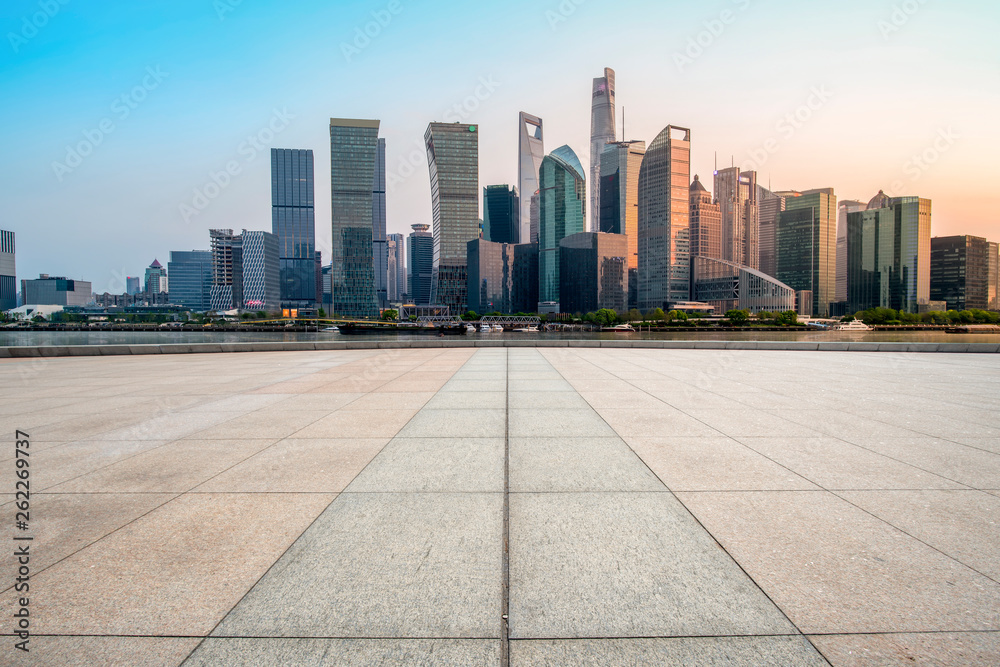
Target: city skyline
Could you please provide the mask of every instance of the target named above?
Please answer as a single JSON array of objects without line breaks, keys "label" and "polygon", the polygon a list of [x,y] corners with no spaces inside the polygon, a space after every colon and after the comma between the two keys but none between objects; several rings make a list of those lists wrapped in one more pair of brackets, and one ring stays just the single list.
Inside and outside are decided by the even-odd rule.
[{"label": "city skyline", "polygon": [[[4,84],[18,92],[19,103],[3,110],[11,159],[5,170],[10,218],[4,227],[19,233],[19,276],[46,272],[92,280],[98,290],[125,291],[125,278],[172,250],[204,249],[207,228],[268,229],[269,148],[314,149],[325,166],[324,129],[329,117],[381,118],[387,145],[387,231],[406,234],[412,224],[431,221],[430,195],[421,138],[428,122],[458,120],[482,126],[480,184],[517,183],[517,114],[525,109],[546,120],[547,146],[569,145],[589,164],[591,81],[609,67],[616,71],[616,107],[625,110],[625,138],[651,141],[666,123],[680,124],[695,131],[692,171],[708,183],[715,161],[757,171],[760,184],[775,190],[833,187],[841,198],[866,199],[901,182],[899,194],[935,200],[935,235],[995,236],[1000,198],[990,187],[990,159],[1000,146],[989,120],[997,111],[996,55],[987,37],[1000,21],[997,7],[972,1],[927,7],[893,21],[893,7],[852,2],[788,13],[783,3],[760,6],[741,1],[713,10],[635,2],[611,9],[592,3],[540,6],[525,2],[477,13],[501,35],[520,30],[550,55],[583,41],[598,47],[558,69],[537,68],[533,58],[508,55],[499,42],[480,45],[470,36],[456,35],[455,48],[471,57],[445,60],[427,30],[436,21],[455,22],[444,7],[426,10],[393,3],[340,3],[334,8],[307,3],[283,14],[275,6],[224,3],[231,11],[218,12],[210,3],[186,2],[125,14],[120,5],[63,7],[26,43],[11,44],[4,57]],[[630,41],[658,46],[624,50],[593,36],[607,27],[613,11],[616,21],[641,14],[643,25]],[[285,62],[320,43],[328,72],[311,63],[290,77]],[[4,8],[5,25],[14,36],[38,4],[15,1]],[[329,220],[327,181],[322,167],[317,175],[317,220]],[[74,167],[65,150],[100,133],[100,143]],[[748,59],[765,77],[748,77],[728,66],[734,57]],[[176,35],[203,42],[190,54],[178,53]],[[287,54],[254,47],[271,32]],[[329,258],[329,230],[317,226],[317,247]],[[55,248],[44,241],[54,230],[67,242]],[[298,31],[307,16],[306,35],[292,44],[292,25]],[[258,152],[246,138],[271,134]],[[434,82],[418,75],[435,62]],[[764,45],[782,35],[782,53]],[[811,31],[791,30],[807,19]],[[359,38],[370,23],[375,37]],[[210,175],[223,173],[223,188]],[[185,220],[181,206],[196,211]],[[224,174],[231,161],[239,173]],[[825,38],[826,51],[812,46]],[[104,119],[113,131],[99,131]]]}]

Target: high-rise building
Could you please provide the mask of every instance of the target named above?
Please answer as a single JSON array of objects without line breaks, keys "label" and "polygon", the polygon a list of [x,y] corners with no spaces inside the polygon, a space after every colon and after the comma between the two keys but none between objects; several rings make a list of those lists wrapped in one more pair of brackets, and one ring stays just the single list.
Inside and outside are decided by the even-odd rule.
[{"label": "high-rise building", "polygon": [[126,293],[129,295],[135,295],[142,291],[142,287],[140,279],[138,276],[133,277],[131,276],[126,276]]},{"label": "high-rise building", "polygon": [[756,171],[742,172],[738,166],[715,171],[714,195],[721,212],[721,231],[722,259],[755,269],[759,268],[760,256],[759,240],[760,234],[757,176]]},{"label": "high-rise building", "polygon": [[212,311],[226,311],[239,308],[243,302],[242,287],[242,236],[234,234],[232,229],[215,229],[210,231],[213,281],[210,296],[210,306]]},{"label": "high-rise building", "polygon": [[989,309],[995,311],[1000,311],[1000,243],[994,242],[989,242],[988,255],[988,289]]},{"label": "high-rise building", "polygon": [[586,180],[583,167],[574,151],[565,145],[555,150],[543,160],[540,172],[539,189],[539,303],[559,304],[560,241],[567,236],[585,231],[586,223]]},{"label": "high-rise building", "polygon": [[93,299],[91,282],[51,276],[47,274],[40,274],[39,279],[31,280],[21,280],[21,286],[24,305],[50,305],[73,306],[87,306]]},{"label": "high-rise building", "polygon": [[406,263],[406,242],[404,234],[387,234],[388,277],[387,298],[390,303],[396,303],[404,300],[407,290]]},{"label": "high-rise building", "polygon": [[272,233],[278,237],[279,251],[281,306],[288,308],[313,308],[319,299],[316,288],[317,270],[315,259],[315,202],[314,155],[312,150],[298,149],[271,149],[271,162]]},{"label": "high-rise building", "polygon": [[467,242],[479,238],[478,126],[458,123],[431,123],[425,134],[432,198],[434,253],[434,272],[432,284],[432,300],[434,304],[448,306],[452,313],[464,312],[467,304]]},{"label": "high-rise building", "polygon": [[669,125],[656,138],[648,148],[641,167],[638,189],[638,307],[645,312],[651,309],[669,307],[670,303],[690,301],[690,242],[689,235],[691,130]]},{"label": "high-rise building", "polygon": [[902,197],[890,198],[881,191],[869,203],[865,211],[848,214],[848,286],[847,312],[851,313],[876,307],[882,307],[917,314],[920,305],[929,303],[931,291],[931,200],[914,197]]},{"label": "high-rise building", "polygon": [[373,234],[377,204],[373,186],[376,182],[380,149],[378,120],[330,119],[331,150],[332,268],[333,314],[351,318],[360,317],[375,318],[379,314],[373,250]]},{"label": "high-rise building", "polygon": [[150,296],[168,291],[167,278],[167,270],[155,259],[145,271],[144,283],[146,294]]},{"label": "high-rise building", "polygon": [[431,305],[434,258],[434,238],[429,229],[429,225],[421,224],[412,225],[413,232],[409,235],[407,245],[407,276],[407,291],[410,301],[416,305]]},{"label": "high-rise building", "polygon": [[984,237],[964,236],[936,237],[931,239],[930,276],[930,301],[946,301],[948,309],[958,311],[975,309],[986,310],[990,305],[990,244]]},{"label": "high-rise building", "polygon": [[496,312],[507,314],[534,311],[538,301],[538,244],[510,244],[490,242],[483,239],[468,242],[469,283],[468,287],[469,309],[481,314]]},{"label": "high-rise building", "polygon": [[520,235],[519,218],[520,208],[518,190],[505,184],[486,186],[483,190],[483,238],[492,242],[510,244],[518,244]]},{"label": "high-rise building", "polygon": [[779,216],[785,209],[785,197],[758,185],[759,239],[760,271],[767,275],[772,277],[776,275],[776,230]]},{"label": "high-rise building", "polygon": [[692,258],[691,290],[693,301],[711,304],[717,313],[724,313],[730,310],[747,310],[755,313],[763,311],[780,312],[796,309],[796,293],[792,288],[758,270],[720,259],[696,256]]},{"label": "high-rise building", "polygon": [[17,308],[16,254],[15,249],[15,232],[0,230],[0,312]]},{"label": "high-rise building", "polygon": [[544,158],[544,139],[542,119],[524,112],[519,113],[519,160],[518,165],[519,219],[519,231],[516,243],[537,243],[538,228],[537,207],[532,206],[533,197],[538,191],[538,180],[541,163]]},{"label": "high-rise building", "polygon": [[692,257],[698,256],[718,259],[722,258],[721,223],[722,223],[721,210],[719,204],[713,202],[713,198],[701,182],[699,176],[695,175],[690,187],[690,253]]},{"label": "high-rise building", "polygon": [[182,306],[196,312],[203,312],[211,309],[211,291],[213,283],[212,251],[171,251],[168,266],[168,271],[170,278],[170,303]]},{"label": "high-rise building", "polygon": [[615,71],[610,68],[605,68],[603,77],[594,78],[592,91],[591,138],[590,169],[590,221],[586,231],[598,231],[600,222],[600,196],[601,158],[605,145],[616,140],[615,81]]},{"label": "high-rise building", "polygon": [[386,146],[384,138],[379,138],[376,160],[375,173],[373,184],[373,236],[372,249],[376,288],[376,295],[380,308],[387,307],[388,264],[386,218],[386,169],[385,154]]},{"label": "high-rise building", "polygon": [[831,187],[800,192],[778,193],[785,196],[785,211],[780,213],[775,235],[776,251],[776,279],[798,291],[811,291],[813,301],[813,316],[828,317],[831,303],[835,299],[837,199]]},{"label": "high-rise building", "polygon": [[583,314],[605,308],[620,312],[628,310],[629,274],[628,261],[629,243],[626,235],[613,233],[583,232],[564,237],[560,243],[561,266],[560,275],[560,304],[562,312]]},{"label": "high-rise building", "polygon": [[629,270],[635,270],[638,266],[638,187],[640,170],[646,150],[645,141],[609,142],[602,152],[599,185],[599,197],[600,205],[598,231],[611,234],[619,234],[627,236],[629,245],[628,258]]},{"label": "high-rise building", "polygon": [[856,200],[840,200],[838,207],[836,286],[835,302],[847,302],[848,269],[847,250],[847,224],[848,214],[866,210],[866,204]]},{"label": "high-rise building", "polygon": [[[262,231],[242,231],[242,292],[243,300],[241,307],[249,310],[271,312],[276,312],[282,310],[279,239],[277,235]],[[315,299],[307,304],[310,308],[315,307]]]}]

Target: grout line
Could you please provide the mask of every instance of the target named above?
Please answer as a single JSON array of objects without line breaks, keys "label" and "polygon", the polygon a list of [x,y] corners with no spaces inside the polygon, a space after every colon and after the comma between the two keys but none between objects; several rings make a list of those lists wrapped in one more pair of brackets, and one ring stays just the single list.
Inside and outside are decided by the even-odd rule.
[{"label": "grout line", "polygon": [[501,637],[501,667],[510,667],[510,630],[509,626],[510,596],[510,568],[509,564],[510,548],[510,455],[510,356],[509,349],[505,349],[506,368],[505,373],[505,423],[504,446],[504,481],[503,504],[502,560]]}]

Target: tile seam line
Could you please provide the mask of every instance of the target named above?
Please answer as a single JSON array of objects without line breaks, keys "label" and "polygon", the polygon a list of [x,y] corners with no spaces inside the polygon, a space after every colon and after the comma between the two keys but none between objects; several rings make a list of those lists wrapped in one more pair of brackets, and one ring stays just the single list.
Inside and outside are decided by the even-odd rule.
[{"label": "tile seam line", "polygon": [[[232,612],[241,604],[269,573],[294,546],[313,526],[340,497],[341,493],[336,493],[334,498],[315,517],[266,569],[261,575],[240,597],[219,619],[210,630],[192,649],[184,659],[178,664],[183,665],[187,663],[197,650],[203,645],[205,640],[213,636],[212,635]],[[346,484],[345,488],[358,478],[396,437],[392,436],[385,444],[359,472]],[[424,363],[436,360],[444,354],[443,350]],[[407,423],[407,425],[421,411],[417,410]]]},{"label": "tile seam line", "polygon": [[510,667],[510,627],[509,623],[510,601],[510,552],[509,548],[510,534],[510,418],[510,353],[509,348],[504,348],[505,372],[505,415],[504,460],[503,511],[502,520],[501,607],[501,636],[500,647],[501,651],[500,660],[501,667]]},{"label": "tile seam line", "polygon": [[[755,578],[750,575],[742,565],[721,543],[694,513],[682,499],[678,497],[655,471],[648,465],[646,461],[635,452],[630,443],[619,435],[619,437],[632,453],[642,464],[664,487],[712,541],[728,556],[730,560],[773,606],[781,615],[796,631],[799,635],[804,637],[817,653],[829,666],[834,667],[830,661],[788,615],[783,608],[776,603]],[[593,411],[616,433],[615,429],[595,410]],[[583,358],[579,353],[575,351],[574,355],[582,361],[589,363],[589,360]],[[574,386],[564,376],[563,380]],[[629,381],[625,381],[630,385],[636,387]],[[553,364],[553,369],[558,370]],[[591,364],[598,368],[596,364]]]}]

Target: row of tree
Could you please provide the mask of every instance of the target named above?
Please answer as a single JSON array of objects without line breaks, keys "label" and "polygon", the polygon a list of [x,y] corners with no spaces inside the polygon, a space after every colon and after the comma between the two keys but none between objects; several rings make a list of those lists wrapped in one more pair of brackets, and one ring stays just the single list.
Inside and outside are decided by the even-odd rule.
[{"label": "row of tree", "polygon": [[920,314],[915,314],[888,308],[875,308],[867,310],[860,311],[851,316],[844,317],[842,321],[851,321],[858,319],[869,325],[907,325],[922,324],[945,325],[993,324],[1000,324],[1000,313],[975,309],[959,311],[953,310],[943,311],[933,311]]}]

